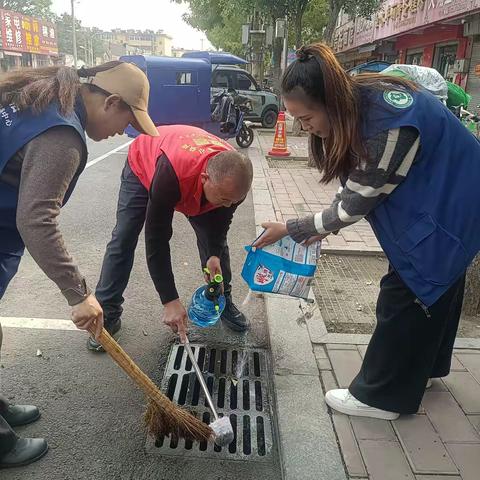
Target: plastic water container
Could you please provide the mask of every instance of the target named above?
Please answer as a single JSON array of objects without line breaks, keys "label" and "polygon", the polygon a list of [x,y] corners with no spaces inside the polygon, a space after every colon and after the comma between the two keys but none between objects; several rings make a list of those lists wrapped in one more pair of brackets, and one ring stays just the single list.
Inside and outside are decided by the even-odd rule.
[{"label": "plastic water container", "polygon": [[224,279],[218,280],[222,276],[215,276],[219,278],[215,279],[207,285],[204,285],[198,288],[193,295],[188,311],[188,315],[192,323],[200,327],[210,327],[218,322],[225,307],[226,301],[221,289],[221,284]]}]

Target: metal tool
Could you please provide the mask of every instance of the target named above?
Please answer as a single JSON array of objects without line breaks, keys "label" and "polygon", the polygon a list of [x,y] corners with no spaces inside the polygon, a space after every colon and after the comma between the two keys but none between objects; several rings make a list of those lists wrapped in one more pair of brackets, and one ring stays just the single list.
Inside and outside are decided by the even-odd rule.
[{"label": "metal tool", "polygon": [[225,446],[230,444],[234,438],[234,432],[229,417],[225,416],[220,418],[217,413],[207,386],[203,377],[203,375],[197,363],[193,352],[190,346],[188,338],[186,338],[184,344],[193,367],[199,382],[204,392],[205,396],[215,418],[214,422],[210,423],[210,428],[215,432],[215,443],[219,446]]}]

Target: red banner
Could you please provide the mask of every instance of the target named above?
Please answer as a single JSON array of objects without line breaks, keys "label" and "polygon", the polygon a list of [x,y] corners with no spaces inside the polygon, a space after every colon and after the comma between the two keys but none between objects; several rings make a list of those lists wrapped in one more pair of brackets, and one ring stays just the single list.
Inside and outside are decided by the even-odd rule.
[{"label": "red banner", "polygon": [[56,27],[53,23],[23,15],[16,12],[5,10],[0,10],[0,25],[3,44],[3,50],[50,55],[58,55]]}]

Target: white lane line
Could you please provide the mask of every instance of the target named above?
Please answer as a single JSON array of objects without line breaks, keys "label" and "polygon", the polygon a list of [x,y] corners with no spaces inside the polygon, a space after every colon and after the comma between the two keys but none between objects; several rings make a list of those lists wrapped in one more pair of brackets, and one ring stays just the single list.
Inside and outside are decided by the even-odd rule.
[{"label": "white lane line", "polygon": [[71,320],[55,319],[46,319],[26,317],[0,317],[0,323],[2,327],[11,328],[45,329],[56,330],[75,330],[79,331]]},{"label": "white lane line", "polygon": [[128,146],[133,142],[133,139],[127,142],[96,158],[92,160],[87,163],[85,169],[86,169],[105,159],[111,155]]}]

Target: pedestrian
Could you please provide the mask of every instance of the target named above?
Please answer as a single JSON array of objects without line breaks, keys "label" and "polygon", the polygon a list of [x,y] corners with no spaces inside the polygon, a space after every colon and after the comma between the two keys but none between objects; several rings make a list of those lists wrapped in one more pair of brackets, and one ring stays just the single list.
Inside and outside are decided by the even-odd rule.
[{"label": "pedestrian", "polygon": [[[72,308],[71,318],[78,328],[85,330],[92,328],[99,334],[103,325],[102,309],[88,287],[76,264],[67,251],[57,220],[61,206],[67,202],[86,164],[87,154],[86,134],[93,140],[98,141],[123,132],[129,124],[148,134],[157,135],[156,128],[147,113],[149,85],[145,74],[134,65],[122,62],[111,62],[92,68],[49,67],[14,71],[1,76],[0,84],[0,300],[17,270],[25,247],[45,274],[55,282]],[[11,428],[35,421],[40,415],[38,408],[33,406],[9,405],[5,398],[0,397],[0,468],[12,467],[29,464],[44,455],[49,447],[44,439],[19,438]]]},{"label": "pedestrian", "polygon": [[[139,235],[145,223],[145,237],[148,268],[156,289],[164,306],[163,321],[184,339],[187,322],[187,313],[179,298],[172,269],[169,242],[172,236],[172,219],[175,211],[185,214],[195,232],[202,266],[207,268],[212,277],[218,273],[223,274],[226,305],[221,318],[225,325],[236,331],[242,332],[248,329],[247,319],[233,303],[231,292],[231,271],[227,235],[236,208],[245,198],[251,186],[253,171],[250,160],[224,141],[200,128],[184,125],[158,126],[158,137],[139,136],[130,146],[127,161],[122,173],[117,212],[117,222],[106,250],[100,278],[96,290],[96,296],[105,313],[105,328],[113,335],[117,333],[121,326],[123,295],[129,279]],[[101,345],[91,336],[87,345],[90,350],[102,351]]]},{"label": "pedestrian", "polygon": [[299,49],[296,61],[289,66],[281,82],[285,106],[310,134],[313,159],[323,175],[322,182],[339,179],[343,188],[336,196],[331,206],[316,214],[282,223],[265,223],[266,231],[256,244],[260,248],[288,234],[297,242],[319,239],[350,225],[365,217],[369,222],[390,263],[389,271],[381,281],[376,313],[377,323],[360,371],[347,389],[330,390],[326,394],[327,405],[346,414],[393,420],[401,414],[416,414],[429,379],[448,375],[454,342],[461,312],[466,269],[480,248],[480,143],[437,98],[428,92],[405,80],[380,74],[349,76],[344,71],[329,48],[321,43]]}]

